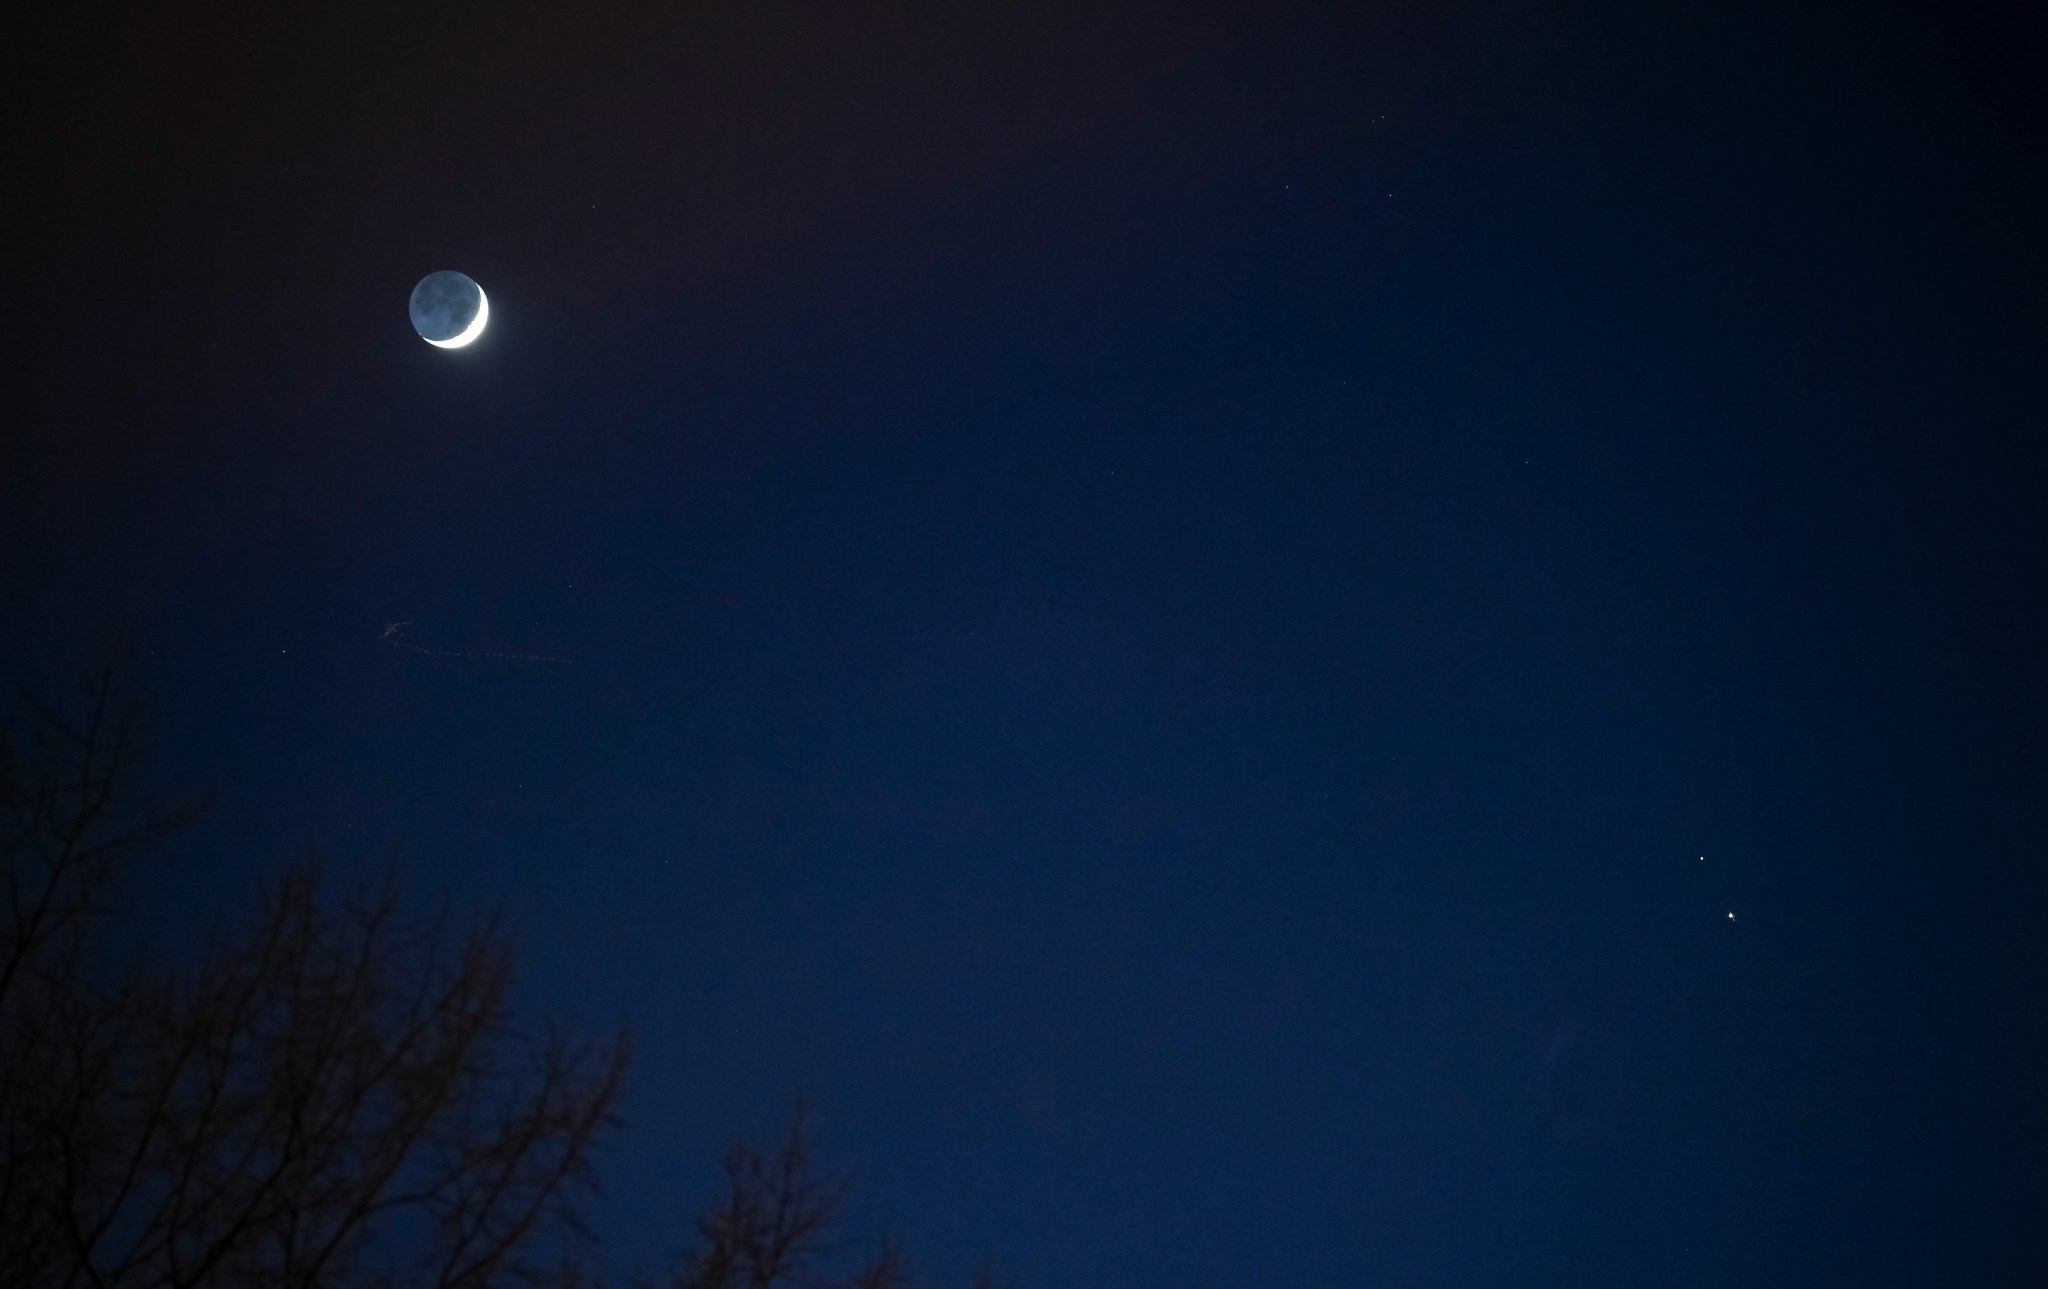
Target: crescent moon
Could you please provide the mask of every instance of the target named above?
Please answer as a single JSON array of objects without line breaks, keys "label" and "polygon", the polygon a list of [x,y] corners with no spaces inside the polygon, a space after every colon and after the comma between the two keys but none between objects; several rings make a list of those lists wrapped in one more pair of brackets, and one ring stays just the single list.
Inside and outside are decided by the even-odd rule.
[{"label": "crescent moon", "polygon": [[445,340],[436,340],[428,339],[427,343],[438,347],[450,349],[465,347],[475,340],[484,330],[488,319],[488,300],[480,285],[478,291],[478,306],[476,314],[466,328],[460,334]]}]

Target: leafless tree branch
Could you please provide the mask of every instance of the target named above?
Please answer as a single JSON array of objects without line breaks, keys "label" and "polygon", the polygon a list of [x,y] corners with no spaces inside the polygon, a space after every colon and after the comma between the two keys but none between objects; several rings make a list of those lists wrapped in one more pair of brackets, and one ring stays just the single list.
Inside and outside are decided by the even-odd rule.
[{"label": "leafless tree branch", "polygon": [[[245,932],[213,937],[186,966],[110,966],[99,934],[136,859],[195,817],[196,806],[149,809],[129,801],[148,730],[129,678],[133,651],[112,645],[88,679],[74,716],[28,701],[21,735],[0,743],[0,1289],[492,1289],[519,1284],[597,1289],[574,1255],[596,1185],[591,1154],[616,1119],[629,1053],[624,1035],[596,1043],[561,1029],[529,1034],[512,1023],[513,945],[496,919],[461,927],[445,906],[411,916],[395,874],[337,896],[313,861],[289,868],[267,892]],[[802,1103],[775,1149],[735,1144],[725,1158],[725,1196],[696,1223],[693,1250],[668,1277],[637,1282],[644,1289],[899,1289],[908,1278],[899,1246],[883,1238],[864,1259],[841,1235],[848,1183],[816,1168]]]},{"label": "leafless tree branch", "polygon": [[94,942],[132,858],[191,819],[192,809],[131,811],[125,797],[144,744],[145,714],[125,681],[126,658],[112,654],[94,673],[77,720],[31,704],[27,739],[0,745],[0,848],[5,900],[0,912],[0,1260],[9,1286],[195,1289],[214,1286],[433,1286],[491,1289],[544,1274],[531,1251],[548,1230],[576,1230],[577,1201],[594,1187],[590,1153],[614,1117],[628,1056],[624,1037],[595,1045],[560,1034],[529,1041],[511,1025],[512,947],[494,921],[457,934],[446,911],[409,919],[394,877],[349,896],[330,896],[315,863],[295,866],[269,891],[249,932],[215,940],[187,970],[106,973]]}]

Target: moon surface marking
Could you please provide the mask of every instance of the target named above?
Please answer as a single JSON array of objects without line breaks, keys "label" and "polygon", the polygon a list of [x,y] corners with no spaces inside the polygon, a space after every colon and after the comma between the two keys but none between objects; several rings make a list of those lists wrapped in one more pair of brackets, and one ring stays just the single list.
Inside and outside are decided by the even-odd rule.
[{"label": "moon surface marking", "polygon": [[427,339],[428,343],[440,348],[449,349],[465,347],[477,338],[483,331],[487,322],[489,313],[487,296],[478,285],[478,307],[475,316],[461,333],[454,337],[444,340]]}]

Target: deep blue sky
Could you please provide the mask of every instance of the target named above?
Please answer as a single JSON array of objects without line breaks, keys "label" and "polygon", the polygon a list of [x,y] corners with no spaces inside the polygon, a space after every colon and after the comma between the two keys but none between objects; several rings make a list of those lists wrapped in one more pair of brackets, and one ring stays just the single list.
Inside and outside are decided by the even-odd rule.
[{"label": "deep blue sky", "polygon": [[[76,662],[111,604],[149,650],[166,785],[216,790],[219,806],[146,890],[157,929],[175,940],[310,844],[350,871],[401,845],[422,888],[506,905],[526,931],[532,1005],[635,1028],[639,1053],[604,1229],[622,1259],[675,1246],[729,1136],[772,1129],[793,1090],[809,1089],[829,1157],[861,1174],[860,1223],[900,1229],[935,1284],[988,1257],[1026,1286],[2025,1284],[2042,1217],[2041,860],[2048,852],[2048,468],[2044,468],[2037,49],[1949,12],[1710,4],[1089,4],[506,6],[469,12],[270,5],[59,17],[17,45],[28,235],[11,256],[13,383],[0,482],[0,665],[37,682]],[[447,267],[483,283],[494,321],[471,350],[433,351],[406,326],[412,282]],[[566,665],[423,657],[377,644],[400,618],[422,646],[563,655]]]}]

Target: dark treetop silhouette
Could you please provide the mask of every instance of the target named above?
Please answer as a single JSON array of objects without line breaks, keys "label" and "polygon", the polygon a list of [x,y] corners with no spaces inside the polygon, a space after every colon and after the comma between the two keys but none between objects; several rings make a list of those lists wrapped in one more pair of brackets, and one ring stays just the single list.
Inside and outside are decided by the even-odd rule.
[{"label": "dark treetop silhouette", "polygon": [[[135,810],[124,794],[145,744],[144,711],[112,664],[93,672],[79,720],[33,704],[26,757],[0,744],[0,852],[8,888],[0,944],[0,1276],[7,1286],[426,1285],[442,1287],[585,1281],[583,1205],[593,1197],[592,1145],[614,1121],[628,1059],[625,1037],[595,1043],[557,1026],[533,1035],[510,1012],[513,948],[494,919],[459,928],[446,910],[408,917],[394,877],[340,899],[323,893],[317,864],[299,863],[277,880],[244,933],[212,939],[194,961],[174,969],[111,963],[104,931],[126,868],[148,847],[192,820],[191,807]],[[786,1142],[774,1153],[736,1145],[727,1157],[728,1196],[699,1222],[699,1247],[658,1283],[686,1289],[821,1282],[845,1246],[830,1238],[846,1188],[813,1168],[800,1107]],[[869,1289],[898,1282],[902,1259],[889,1243],[845,1281]]]}]

